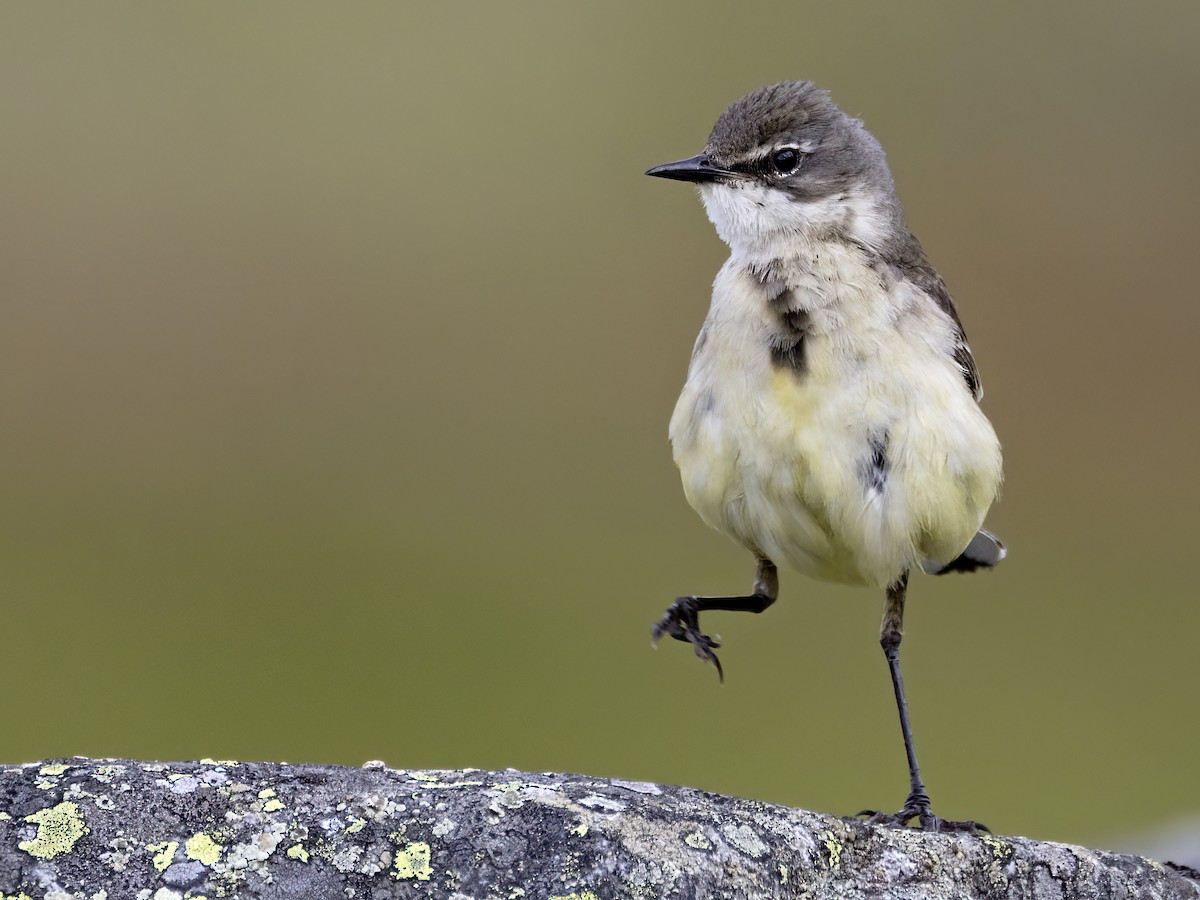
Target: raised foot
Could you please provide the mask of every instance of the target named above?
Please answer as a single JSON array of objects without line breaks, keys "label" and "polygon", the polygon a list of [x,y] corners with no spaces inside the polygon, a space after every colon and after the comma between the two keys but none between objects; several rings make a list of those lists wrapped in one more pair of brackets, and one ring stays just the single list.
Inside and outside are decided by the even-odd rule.
[{"label": "raised foot", "polygon": [[663,616],[652,628],[652,640],[655,644],[666,634],[677,640],[692,644],[697,656],[715,666],[721,681],[723,681],[723,668],[714,650],[720,646],[719,642],[700,632],[698,625],[698,602],[695,596],[684,596],[676,599]]},{"label": "raised foot", "polygon": [[916,819],[920,830],[935,832],[959,832],[971,833],[982,832],[991,833],[989,828],[981,823],[971,820],[960,821],[943,819],[933,814],[928,804],[906,804],[904,808],[894,815],[873,810],[864,810],[858,813],[859,816],[867,816],[867,823],[886,827],[901,828],[908,827],[909,822]]}]

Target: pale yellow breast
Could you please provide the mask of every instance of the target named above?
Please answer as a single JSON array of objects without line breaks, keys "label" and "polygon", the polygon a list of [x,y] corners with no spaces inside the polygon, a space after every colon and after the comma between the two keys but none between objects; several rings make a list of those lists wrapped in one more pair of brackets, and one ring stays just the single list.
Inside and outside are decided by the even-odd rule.
[{"label": "pale yellow breast", "polygon": [[[806,343],[806,367],[799,373],[772,365],[766,347],[772,320],[764,306],[761,288],[730,262],[717,278],[712,307],[671,423],[671,440],[687,498],[704,520],[754,551],[815,578],[883,585],[927,558],[948,562],[970,542],[997,492],[1000,478],[999,448],[990,425],[963,385],[961,375],[942,344],[950,339],[935,313],[908,312],[905,318],[868,301],[875,282],[853,282],[854,267],[843,259],[836,301],[813,309],[813,333]],[[871,491],[864,482],[862,471],[872,435],[887,434],[888,479],[882,491]]]}]

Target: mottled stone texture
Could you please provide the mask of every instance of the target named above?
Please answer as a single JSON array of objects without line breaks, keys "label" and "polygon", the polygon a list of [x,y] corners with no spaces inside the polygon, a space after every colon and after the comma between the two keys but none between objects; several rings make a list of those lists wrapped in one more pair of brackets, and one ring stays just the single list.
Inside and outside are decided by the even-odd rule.
[{"label": "mottled stone texture", "polygon": [[466,898],[590,900],[670,898],[1200,898],[1197,884],[1155,862],[1064,845],[988,836],[923,834],[683,788],[582,776],[517,772],[392,770],[376,763],[360,768],[203,760],[168,764],[76,759],[0,768],[0,899],[7,900],[242,898]]}]

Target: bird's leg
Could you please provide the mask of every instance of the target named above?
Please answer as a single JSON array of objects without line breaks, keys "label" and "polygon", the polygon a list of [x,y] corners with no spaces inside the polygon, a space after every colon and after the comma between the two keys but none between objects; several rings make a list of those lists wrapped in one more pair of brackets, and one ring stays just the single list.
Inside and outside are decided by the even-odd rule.
[{"label": "bird's leg", "polygon": [[921,775],[914,744],[899,656],[899,649],[903,635],[903,616],[906,597],[907,572],[898,581],[888,587],[885,607],[880,630],[880,642],[889,666],[904,741],[910,776],[910,791],[900,815],[909,814],[900,824],[917,815],[930,816],[930,800]]},{"label": "bird's leg", "polygon": [[894,583],[888,587],[885,608],[881,624],[880,642],[888,662],[904,740],[910,778],[910,791],[902,809],[897,814],[887,814],[868,809],[859,815],[869,815],[872,823],[903,828],[911,819],[918,818],[921,829],[929,831],[962,831],[989,830],[975,821],[949,821],[933,815],[930,799],[921,775],[914,745],[899,657],[899,649],[903,634],[903,616],[908,576],[906,572]]},{"label": "bird's leg", "polygon": [[703,611],[716,610],[761,613],[776,601],[778,589],[777,567],[769,560],[760,556],[757,565],[753,593],[749,595],[716,597],[682,596],[677,598],[664,615],[652,628],[652,639],[656,644],[664,634],[693,645],[697,656],[714,664],[723,682],[723,670],[714,650],[721,645],[713,639],[699,631],[698,614]]}]

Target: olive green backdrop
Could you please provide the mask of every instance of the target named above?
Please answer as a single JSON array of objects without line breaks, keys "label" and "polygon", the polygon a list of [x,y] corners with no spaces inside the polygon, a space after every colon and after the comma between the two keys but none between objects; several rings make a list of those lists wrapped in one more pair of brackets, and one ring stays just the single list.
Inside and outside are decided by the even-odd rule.
[{"label": "olive green backdrop", "polygon": [[641,177],[647,166],[697,152],[717,114],[741,93],[777,79],[815,78],[884,142],[911,222],[957,298],[987,386],[985,405],[1007,449],[1007,492],[990,519],[1011,550],[996,573],[914,582],[904,651],[918,744],[938,810],[1032,836],[1097,842],[1200,808],[1197,604],[1197,165],[1200,8],[1191,3],[959,4],[288,4],[5,4],[0,10],[0,659],[4,674],[0,760],[19,761],[69,754],[386,762],[403,767],[509,766],[668,781],[837,812],[902,803],[905,763],[877,627],[882,597],[783,574],[781,602],[761,617],[712,614],[705,624],[725,638],[726,685],[679,644],[649,649],[648,627],[679,592],[737,592],[750,584],[752,559],[701,523],[683,501],[665,428],[723,251],[690,188]]}]

